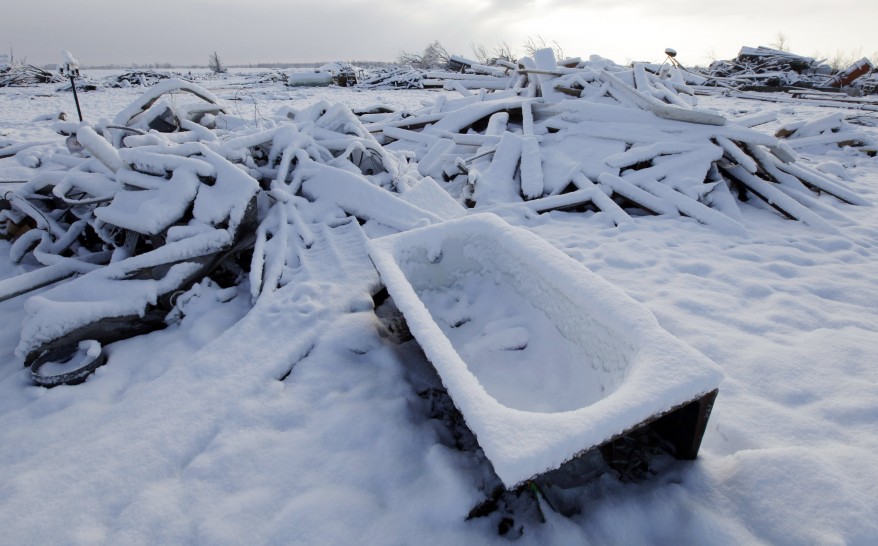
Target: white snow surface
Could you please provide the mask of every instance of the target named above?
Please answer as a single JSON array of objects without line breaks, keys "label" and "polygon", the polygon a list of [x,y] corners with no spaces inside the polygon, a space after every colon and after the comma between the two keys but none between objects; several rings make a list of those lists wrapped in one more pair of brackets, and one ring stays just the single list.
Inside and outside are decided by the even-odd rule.
[{"label": "white snow surface", "polygon": [[[409,383],[408,372],[425,358],[413,344],[397,346],[384,337],[367,293],[377,280],[355,244],[349,232],[339,239],[320,231],[311,250],[336,255],[335,268],[302,267],[295,281],[264,297],[251,309],[247,285],[228,291],[202,282],[181,304],[182,318],[167,329],[106,346],[109,362],[79,386],[34,387],[15,353],[26,296],[0,302],[0,526],[0,544],[306,544],[509,543],[497,534],[497,515],[465,521],[468,511],[483,498],[483,470],[471,454],[450,448],[443,425],[426,417],[424,403]],[[767,208],[741,204],[743,232],[708,229],[691,218],[639,216],[617,227],[602,213],[502,211],[506,220],[541,237],[648,309],[666,331],[714,361],[726,374],[697,461],[675,463],[647,481],[628,485],[605,475],[581,494],[581,513],[565,519],[545,508],[547,523],[525,520],[520,544],[873,544],[878,542],[878,233],[876,207],[845,205],[828,195],[812,200],[833,230],[786,220]],[[50,142],[0,161],[0,182],[26,180],[35,160],[65,146],[46,119],[73,107],[71,95],[45,87],[0,89],[0,140]],[[358,107],[383,103],[413,109],[438,96],[427,91],[379,92],[331,88],[290,90],[281,83],[245,88],[233,76],[208,82],[212,94],[231,101],[229,109],[258,130],[262,113],[286,106],[300,108],[322,99]],[[848,188],[869,203],[878,203],[878,159],[833,143],[807,146],[800,162],[849,177]],[[824,118],[832,109],[714,97],[700,100],[699,108],[728,118],[776,115],[776,121],[754,128],[770,136],[781,125]],[[143,91],[128,87],[79,95],[86,117],[110,119]],[[535,325],[499,324],[495,348],[533,342]],[[0,277],[9,278],[33,267],[2,259]],[[0,255],[7,256],[10,243],[0,241]]]}]

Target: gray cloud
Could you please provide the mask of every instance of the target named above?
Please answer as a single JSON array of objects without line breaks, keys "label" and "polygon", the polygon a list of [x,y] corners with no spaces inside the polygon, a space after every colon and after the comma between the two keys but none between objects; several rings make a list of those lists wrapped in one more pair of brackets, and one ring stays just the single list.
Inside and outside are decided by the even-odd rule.
[{"label": "gray cloud", "polygon": [[[554,0],[537,5],[534,0],[492,1],[464,0],[385,0],[381,2],[362,0],[305,1],[257,0],[248,3],[226,0],[155,0],[149,3],[98,0],[72,5],[55,0],[13,1],[4,5],[0,26],[0,50],[12,45],[17,55],[39,64],[59,62],[61,49],[69,49],[85,64],[173,62],[205,64],[209,53],[216,49],[227,63],[370,59],[393,60],[401,50],[417,51],[436,38],[454,53],[467,54],[471,43],[480,43],[490,47],[502,41],[518,48],[529,35],[558,41],[568,54],[586,56],[594,52],[623,61],[627,58],[654,59],[668,45],[693,58],[713,49],[722,57],[732,56],[740,46],[771,42],[779,30],[787,34],[795,51],[808,55],[818,50],[833,52],[862,46],[867,54],[878,49],[871,28],[878,12],[878,3],[873,0],[846,0],[843,11],[822,0],[799,0],[794,11],[785,0],[739,0],[735,3],[694,0],[632,0],[622,4],[608,0]],[[552,14],[562,12],[564,17],[552,19]]]}]

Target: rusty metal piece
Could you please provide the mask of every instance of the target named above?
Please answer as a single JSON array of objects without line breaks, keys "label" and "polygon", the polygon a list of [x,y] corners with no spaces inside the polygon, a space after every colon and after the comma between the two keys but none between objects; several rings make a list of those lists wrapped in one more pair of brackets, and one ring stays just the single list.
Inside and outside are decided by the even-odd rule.
[{"label": "rusty metal piece", "polygon": [[875,69],[868,58],[864,57],[854,63],[849,67],[833,76],[829,83],[829,87],[841,87],[849,85],[862,76],[870,72]]}]

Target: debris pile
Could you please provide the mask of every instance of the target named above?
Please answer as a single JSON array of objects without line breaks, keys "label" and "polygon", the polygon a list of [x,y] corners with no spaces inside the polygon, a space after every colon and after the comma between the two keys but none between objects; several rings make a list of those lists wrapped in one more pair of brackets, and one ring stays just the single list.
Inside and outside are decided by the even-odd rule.
[{"label": "debris pile", "polygon": [[287,85],[294,87],[312,87],[334,85],[341,87],[351,87],[356,85],[362,78],[363,71],[348,63],[340,62],[328,63],[309,71],[294,71],[287,74],[286,81]]},{"label": "debris pile", "polygon": [[395,65],[382,67],[370,70],[366,73],[363,79],[359,81],[357,87],[364,89],[424,89],[422,71],[409,66],[403,66]]},{"label": "debris pile", "polygon": [[106,81],[108,87],[127,87],[136,86],[149,87],[163,80],[171,78],[171,74],[148,69],[144,70],[135,69],[137,70],[129,70],[119,75],[108,77]]},{"label": "debris pile", "polygon": [[761,46],[754,48],[744,46],[735,59],[714,61],[707,69],[707,74],[713,81],[745,90],[760,90],[764,88],[774,88],[805,84],[809,85],[826,86],[833,71],[830,66],[815,59]]},{"label": "debris pile", "polygon": [[642,64],[628,69],[596,56],[571,68],[557,65],[550,50],[542,50],[515,72],[513,87],[502,92],[474,94],[462,89],[463,99],[438,100],[433,106],[412,114],[394,113],[370,117],[369,130],[380,136],[385,148],[412,154],[422,175],[445,181],[448,191],[462,203],[477,209],[498,211],[523,210],[539,213],[555,209],[600,211],[616,225],[631,220],[629,210],[676,217],[681,214],[729,232],[745,232],[737,200],[759,199],[789,217],[829,230],[833,229],[814,211],[819,193],[827,193],[849,203],[863,204],[867,202],[843,186],[843,180],[797,164],[795,152],[781,140],[750,128],[750,120],[730,121],[721,116],[694,107],[694,91],[684,83],[682,75],[673,68],[666,79],[647,72]]},{"label": "debris pile", "polygon": [[512,74],[518,65],[501,60],[497,60],[494,66],[483,65],[460,56],[452,55],[444,68],[417,68],[410,65],[383,67],[367,72],[357,86],[366,89],[397,88],[418,89],[475,90],[481,89],[492,90],[504,90],[513,84]]},{"label": "debris pile", "polygon": [[[5,299],[72,277],[76,277],[30,299],[17,352],[32,369],[35,382],[48,385],[71,380],[68,374],[42,374],[39,369],[83,352],[80,344],[88,339],[103,344],[162,327],[177,298],[207,277],[226,287],[248,278],[253,298],[284,285],[298,262],[297,253],[313,244],[315,230],[308,226],[313,222],[337,225],[349,222],[347,210],[365,221],[371,218],[398,231],[441,218],[394,195],[399,189],[418,186],[409,177],[404,159],[382,148],[345,106],[319,103],[300,111],[285,110],[265,130],[254,130],[227,112],[214,95],[192,83],[171,79],[156,85],[106,125],[60,123],[55,127],[70,134],[67,152],[57,150],[42,157],[46,168],[2,200],[2,235],[12,240],[11,259],[42,266],[31,272],[0,282],[0,298]],[[202,100],[194,104],[181,104],[170,95],[186,92]],[[430,193],[412,192],[413,200]],[[91,344],[83,354],[96,352]]]},{"label": "debris pile", "polygon": [[[104,88],[114,88],[138,86],[143,87],[150,87],[162,81],[175,77],[184,77],[181,73],[148,69],[132,69],[104,78],[98,78],[85,74],[79,73],[75,74],[77,90],[92,91]],[[14,86],[23,87],[41,84],[62,84],[56,91],[72,91],[68,74],[47,70],[31,65],[6,65],[5,69],[0,65],[0,87]],[[194,73],[190,72],[184,76],[188,80],[209,79],[209,74]],[[280,81],[279,76],[273,79],[263,78],[259,83],[269,81]],[[274,74],[282,76],[278,71]]]},{"label": "debris pile", "polygon": [[834,73],[832,67],[820,60],[762,46],[754,48],[744,46],[740,51],[737,57],[731,60],[717,60],[710,64],[705,74],[708,78],[706,85],[736,88],[742,91],[779,91],[794,88],[837,89],[854,85],[863,90],[864,79],[857,81],[875,69],[867,58],[860,59],[847,68]]},{"label": "debris pile", "polygon": [[332,77],[332,83],[340,87],[347,87],[356,85],[358,80],[358,74],[362,74],[361,70],[348,63],[335,61],[337,62],[328,63],[317,69],[323,72],[328,72]]},{"label": "debris pile", "polygon": [[[0,300],[72,278],[29,300],[18,353],[42,385],[61,380],[38,370],[72,354],[92,355],[98,350],[82,341],[106,343],[164,326],[178,297],[206,279],[223,287],[248,281],[252,299],[286,284],[315,240],[316,225],[361,224],[366,235],[376,237],[464,216],[467,207],[502,214],[535,214],[558,209],[594,213],[616,225],[631,221],[633,215],[687,216],[727,233],[746,233],[738,201],[756,200],[806,224],[832,232],[817,197],[824,193],[853,204],[866,204],[839,176],[800,165],[789,143],[825,134],[817,126],[794,127],[785,142],[750,128],[761,120],[733,120],[695,107],[694,92],[676,67],[656,76],[641,65],[622,67],[602,58],[556,60],[551,49],[543,49],[508,71],[470,64],[465,78],[449,79],[461,98],[439,97],[435,103],[411,114],[378,107],[353,113],[348,107],[319,102],[298,111],[284,106],[258,129],[230,113],[217,97],[196,84],[176,79],[162,79],[109,122],[94,125],[58,122],[55,129],[68,136],[66,149],[41,143],[40,153],[19,157],[34,150],[9,143],[10,154],[38,171],[28,182],[2,198],[0,232],[12,241],[12,258],[41,268],[0,282]],[[499,82],[495,90],[467,86],[476,81]],[[844,133],[847,126],[824,123],[830,133]],[[180,100],[182,93],[200,100],[189,105]]]},{"label": "debris pile", "polygon": [[10,87],[27,86],[45,83],[59,83],[65,81],[65,78],[58,74],[27,64],[29,65],[9,65],[4,69],[0,69],[0,87]]},{"label": "debris pile", "polygon": [[[231,113],[219,98],[195,83],[163,78],[110,120],[95,124],[55,121],[53,126],[67,141],[30,143],[0,142],[0,154],[35,170],[31,178],[0,198],[0,236],[10,240],[10,260],[27,266],[28,272],[0,281],[0,301],[28,293],[17,352],[37,385],[76,384],[106,362],[105,345],[179,322],[202,297],[228,302],[240,295],[259,311],[270,312],[306,355],[333,314],[370,307],[369,290],[379,291],[378,273],[439,375],[426,392],[458,427],[451,433],[475,445],[475,430],[489,477],[482,486],[489,498],[471,511],[470,518],[514,509],[524,494],[565,514],[565,490],[612,468],[627,480],[643,468],[645,450],[664,444],[682,459],[695,458],[720,376],[700,357],[659,329],[651,315],[530,232],[508,228],[495,215],[468,216],[468,210],[528,218],[553,209],[577,212],[617,226],[638,216],[688,217],[734,237],[748,233],[738,201],[753,201],[825,232],[834,231],[824,199],[868,204],[847,186],[844,173],[832,168],[814,169],[799,164],[795,150],[816,143],[848,144],[861,132],[842,116],[785,126],[776,136],[752,129],[767,120],[764,114],[733,120],[700,108],[679,66],[652,74],[643,63],[626,68],[601,57],[558,60],[546,48],[502,71],[474,65],[445,82],[461,96],[444,96],[414,113],[378,106],[357,110],[320,101],[298,110],[285,106],[255,125]],[[529,407],[517,406],[519,386],[461,373],[462,357],[498,351],[468,335],[465,324],[494,332],[504,366],[517,362],[505,351],[520,351],[520,376],[536,350],[571,386],[563,397],[554,383]],[[610,365],[603,370],[579,368],[593,354]],[[519,450],[539,431],[547,434],[538,449]],[[541,324],[528,314],[552,300]],[[480,315],[500,309],[507,326]],[[599,400],[611,400],[610,406],[624,410],[607,416]],[[566,343],[573,360],[553,359]],[[334,303],[330,312],[314,304],[315,297]],[[454,292],[480,296],[462,304]],[[555,333],[557,337],[531,335],[529,328]],[[624,446],[622,433],[640,438]]]},{"label": "debris pile", "polygon": [[838,72],[832,77],[828,83],[829,87],[837,87],[839,88],[850,85],[859,78],[874,71],[874,67],[868,58],[863,57],[847,68]]},{"label": "debris pile", "polygon": [[409,66],[392,65],[377,68],[366,71],[363,77],[358,83],[358,88],[367,89],[422,89],[423,85],[421,82],[421,71],[415,69]]},{"label": "debris pile", "polygon": [[848,146],[857,148],[868,155],[875,156],[878,149],[878,139],[858,129],[857,125],[869,124],[874,127],[878,122],[876,118],[861,118],[854,116],[848,120],[841,112],[810,121],[799,121],[785,125],[776,132],[776,136],[787,140],[787,145],[796,150],[805,149],[812,146],[820,146],[828,144],[834,144],[840,147]]}]

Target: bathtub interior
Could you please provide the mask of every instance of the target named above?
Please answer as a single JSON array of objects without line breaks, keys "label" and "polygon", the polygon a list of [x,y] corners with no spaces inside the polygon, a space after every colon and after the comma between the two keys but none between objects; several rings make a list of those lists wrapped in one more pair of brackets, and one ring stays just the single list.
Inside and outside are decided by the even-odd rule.
[{"label": "bathtub interior", "polygon": [[438,326],[487,393],[505,406],[524,411],[543,413],[573,411],[590,405],[613,393],[623,382],[638,349],[632,334],[606,322],[602,315],[608,311],[592,303],[588,296],[559,281],[559,276],[546,275],[529,250],[505,243],[488,230],[448,235],[429,247],[413,246],[397,251],[396,260],[405,277]]}]

